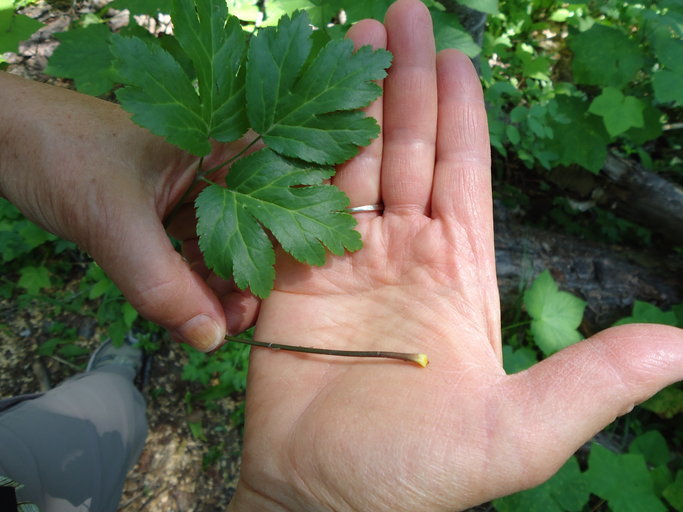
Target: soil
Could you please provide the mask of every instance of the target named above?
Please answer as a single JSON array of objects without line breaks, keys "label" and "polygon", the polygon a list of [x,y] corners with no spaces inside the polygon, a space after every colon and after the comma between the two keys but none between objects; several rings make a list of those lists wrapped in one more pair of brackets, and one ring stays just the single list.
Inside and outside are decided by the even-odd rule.
[{"label": "soil", "polygon": [[[186,399],[200,390],[197,386],[180,378],[188,354],[178,344],[164,340],[152,359],[148,374],[148,381],[142,390],[147,402],[149,432],[146,444],[138,463],[128,476],[119,508],[119,512],[209,512],[225,510],[234,492],[239,471],[241,448],[240,430],[229,422],[231,414],[238,406],[243,397],[226,398],[213,401],[210,408],[187,405]],[[58,304],[51,304],[49,300],[20,305],[13,299],[0,301],[0,398],[44,390],[80,372],[87,358],[86,354],[74,363],[58,357],[40,357],[36,349],[52,336],[48,330],[58,322],[76,329],[78,337],[75,343],[87,352],[94,350],[105,337],[104,326],[96,326],[94,311],[85,311],[81,314],[64,313]],[[18,53],[3,55],[9,63],[8,72],[57,86],[73,87],[68,81],[48,76],[43,73],[47,60],[58,43],[53,35],[66,29],[73,20],[88,12],[95,12],[108,2],[100,0],[69,3],[64,7],[48,4],[42,0],[21,11],[45,24],[31,39],[21,44]],[[77,287],[82,276],[77,270],[65,280],[64,288]],[[204,439],[199,439],[190,431],[189,422],[202,425]],[[124,12],[109,18],[111,26],[121,25],[126,21]]]}]

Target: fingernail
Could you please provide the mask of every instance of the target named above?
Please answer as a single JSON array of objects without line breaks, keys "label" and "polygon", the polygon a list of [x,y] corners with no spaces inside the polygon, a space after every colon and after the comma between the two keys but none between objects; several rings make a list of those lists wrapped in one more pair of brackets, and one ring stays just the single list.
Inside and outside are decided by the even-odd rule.
[{"label": "fingernail", "polygon": [[210,317],[204,314],[200,314],[189,320],[179,328],[176,331],[177,336],[187,343],[199,350],[204,352],[208,352],[218,347],[223,340],[223,334],[222,330],[216,322]]}]

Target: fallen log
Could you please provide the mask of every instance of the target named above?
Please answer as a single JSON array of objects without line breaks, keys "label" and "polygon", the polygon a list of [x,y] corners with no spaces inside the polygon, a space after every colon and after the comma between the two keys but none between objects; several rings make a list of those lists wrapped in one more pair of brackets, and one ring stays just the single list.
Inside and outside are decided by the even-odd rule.
[{"label": "fallen log", "polygon": [[573,237],[519,224],[503,207],[496,206],[495,215],[495,242],[498,280],[503,310],[519,307],[519,299],[523,291],[541,271],[549,269],[561,288],[574,294],[587,301],[583,332],[588,335],[609,326],[618,319],[629,315],[634,301],[639,300],[652,303],[663,309],[683,302],[683,257],[678,256],[664,257],[619,246],[600,245]]}]

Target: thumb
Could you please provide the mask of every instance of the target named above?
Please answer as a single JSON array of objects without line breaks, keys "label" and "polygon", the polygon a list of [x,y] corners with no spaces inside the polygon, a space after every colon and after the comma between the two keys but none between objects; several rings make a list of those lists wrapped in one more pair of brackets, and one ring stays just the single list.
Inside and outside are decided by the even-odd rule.
[{"label": "thumb", "polygon": [[141,315],[169,330],[173,337],[203,351],[211,351],[223,342],[226,329],[225,313],[217,297],[197,273],[193,272],[185,261],[174,249],[164,230],[160,220],[155,212],[138,208],[129,210],[117,220],[117,229],[107,226],[107,236],[99,236],[93,246],[88,248],[91,254]]},{"label": "thumb", "polygon": [[536,469],[528,484],[535,485],[549,478],[569,456],[584,443],[616,418],[631,411],[635,405],[644,401],[666,386],[683,379],[683,329],[653,324],[632,324],[607,329],[582,342],[569,347],[525,371],[514,376],[517,396],[527,397],[519,424],[534,425],[534,435],[526,452],[534,454],[529,467]]}]

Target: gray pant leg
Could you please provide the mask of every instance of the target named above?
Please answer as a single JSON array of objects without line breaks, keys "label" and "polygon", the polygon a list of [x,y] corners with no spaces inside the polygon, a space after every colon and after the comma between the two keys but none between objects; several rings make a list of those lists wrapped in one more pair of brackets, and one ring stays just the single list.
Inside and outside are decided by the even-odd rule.
[{"label": "gray pant leg", "polygon": [[113,366],[86,373],[69,380],[38,398],[23,402],[0,414],[0,475],[7,476],[25,485],[18,493],[19,500],[35,503],[42,512],[114,512],[118,506],[126,474],[135,464],[143,447],[147,432],[144,399],[129,379],[115,372]]}]

